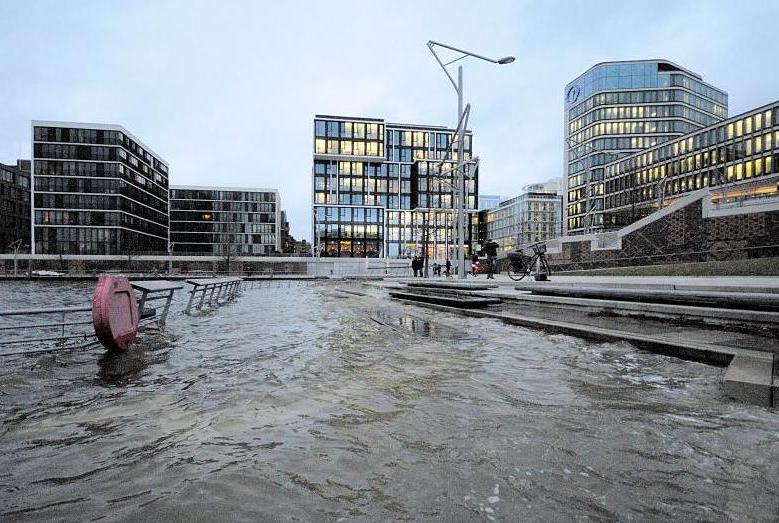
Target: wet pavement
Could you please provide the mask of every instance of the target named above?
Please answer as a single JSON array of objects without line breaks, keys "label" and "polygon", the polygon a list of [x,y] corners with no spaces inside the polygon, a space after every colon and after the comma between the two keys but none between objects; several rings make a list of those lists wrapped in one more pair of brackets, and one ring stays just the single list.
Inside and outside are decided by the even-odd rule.
[{"label": "wet pavement", "polygon": [[[112,358],[95,349],[3,358],[0,373],[0,520],[119,521],[399,521],[732,520],[772,521],[779,518],[779,414],[771,410],[729,402],[720,392],[723,369],[637,351],[628,344],[592,342],[504,325],[496,321],[462,317],[388,301],[378,289],[368,296],[341,293],[330,283],[295,286],[273,284],[247,291],[239,301],[198,317],[171,314],[168,335],[149,334],[128,354]],[[42,284],[0,282],[2,309],[39,300],[78,302],[89,296],[94,283]],[[63,295],[38,285],[58,285]]]}]

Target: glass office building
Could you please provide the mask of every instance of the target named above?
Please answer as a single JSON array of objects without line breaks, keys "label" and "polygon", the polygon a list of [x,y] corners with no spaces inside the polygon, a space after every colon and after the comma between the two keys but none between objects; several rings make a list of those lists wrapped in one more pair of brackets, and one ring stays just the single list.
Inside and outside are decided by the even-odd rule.
[{"label": "glass office building", "polygon": [[32,121],[32,190],[33,212],[32,242],[34,254],[49,254],[112,255],[134,253],[167,253],[168,233],[168,164],[124,128],[117,125]]},{"label": "glass office building", "polygon": [[235,255],[240,256],[271,255],[282,251],[282,229],[280,203],[278,191],[274,189],[198,186],[172,186],[170,192],[170,233],[173,255]]},{"label": "glass office building", "polygon": [[607,226],[604,222],[605,195],[603,166],[618,159],[655,146],[724,120],[727,116],[728,98],[725,92],[703,81],[701,76],[666,60],[640,60],[642,61],[608,62],[595,65],[565,87],[565,126],[564,226],[569,234],[596,232]]},{"label": "glass office building", "polygon": [[700,189],[710,188],[713,206],[740,206],[747,210],[751,204],[779,199],[779,101],[777,101],[651,148],[608,164],[604,168],[604,225],[610,228],[623,227],[657,210],[681,196]]},{"label": "glass office building", "polygon": [[0,164],[0,252],[5,252],[10,250],[13,243],[21,240],[20,252],[29,252],[30,238],[31,203],[30,190],[30,161],[19,160],[15,166]]},{"label": "glass office building", "polygon": [[[405,257],[422,253],[426,244],[429,257],[442,260],[453,253],[455,233],[455,199],[453,166],[458,157],[455,153],[444,161],[453,144],[454,130],[445,127],[387,123],[381,119],[318,115],[314,119],[314,157],[312,198],[313,202],[314,248],[321,256],[360,257]],[[478,191],[478,171],[474,166],[468,166],[466,177],[467,203],[469,221],[467,245],[472,237]],[[464,160],[472,159],[472,136],[469,131],[464,138]]]}]

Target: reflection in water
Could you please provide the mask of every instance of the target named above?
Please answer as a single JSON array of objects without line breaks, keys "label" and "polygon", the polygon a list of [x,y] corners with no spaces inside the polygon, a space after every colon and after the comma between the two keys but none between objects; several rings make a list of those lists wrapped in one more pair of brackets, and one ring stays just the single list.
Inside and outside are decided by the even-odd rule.
[{"label": "reflection in water", "polygon": [[[147,332],[139,346],[120,356],[103,355],[99,349],[6,358],[0,370],[0,520],[130,521],[193,520],[416,521],[523,520],[775,520],[779,465],[774,457],[779,420],[774,411],[727,402],[720,394],[721,369],[640,352],[625,344],[599,344],[502,325],[496,321],[461,317],[366,296],[335,293],[325,284],[307,288],[264,288],[247,291],[239,301],[195,318],[173,312],[168,325],[176,339]],[[31,286],[1,285],[0,300],[29,301]],[[63,297],[76,302],[87,290],[74,284]]]}]

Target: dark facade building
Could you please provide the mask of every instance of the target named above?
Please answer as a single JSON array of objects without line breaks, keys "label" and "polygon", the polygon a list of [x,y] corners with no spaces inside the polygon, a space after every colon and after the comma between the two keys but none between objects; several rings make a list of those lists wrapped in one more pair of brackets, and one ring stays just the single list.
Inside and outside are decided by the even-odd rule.
[{"label": "dark facade building", "polygon": [[604,227],[614,229],[628,225],[668,205],[678,198],[700,189],[711,189],[713,206],[736,205],[746,208],[753,204],[763,204],[777,197],[777,184],[779,177],[779,101],[769,104],[613,162],[604,166]]},{"label": "dark facade building", "polygon": [[30,192],[30,162],[25,160],[19,160],[15,166],[0,164],[0,252],[6,252],[10,250],[15,242],[21,240],[19,252],[29,252],[30,240],[31,201]]},{"label": "dark facade building", "polygon": [[280,199],[277,190],[228,187],[194,186],[172,186],[170,192],[170,216],[171,238],[174,255],[234,255],[238,256],[269,255],[281,252],[282,242]]},{"label": "dark facade building", "polygon": [[[359,257],[405,257],[423,252],[425,244],[430,258],[442,260],[453,255],[455,232],[455,175],[452,168],[457,158],[456,153],[446,155],[453,147],[454,130],[443,127],[387,123],[380,119],[317,115],[314,121],[313,210],[314,232],[314,249],[322,256]],[[475,233],[475,215],[478,192],[478,168],[469,164],[466,179],[469,236]],[[469,131],[464,138],[464,160],[472,158],[472,136]]]},{"label": "dark facade building", "polygon": [[168,164],[122,126],[63,122],[32,121],[32,197],[34,209],[32,236],[33,254],[112,255],[134,253],[166,253],[168,240]]},{"label": "dark facade building", "polygon": [[642,150],[648,149],[721,121],[727,117],[728,103],[727,93],[703,81],[702,77],[667,60],[638,60],[640,61],[608,62],[595,65],[566,86],[564,94],[566,128],[564,190],[564,227],[569,234],[597,232],[609,226],[604,221],[605,200],[604,165]]}]

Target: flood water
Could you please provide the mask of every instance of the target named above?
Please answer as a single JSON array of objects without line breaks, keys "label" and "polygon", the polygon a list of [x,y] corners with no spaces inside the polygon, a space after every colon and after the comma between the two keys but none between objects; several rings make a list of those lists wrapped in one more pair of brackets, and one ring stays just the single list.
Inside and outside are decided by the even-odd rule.
[{"label": "flood water", "polygon": [[[107,357],[100,348],[0,358],[0,521],[485,521],[654,520],[771,521],[779,517],[779,414],[773,410],[733,403],[720,394],[723,369],[637,351],[628,344],[596,343],[508,326],[492,320],[466,318],[389,301],[375,291],[364,297],[337,291],[333,283],[295,287],[267,286],[246,291],[239,301],[195,318],[172,312],[166,336],[148,334],[137,348],[120,357]],[[0,309],[85,302],[95,284],[40,284],[0,282]]]}]

